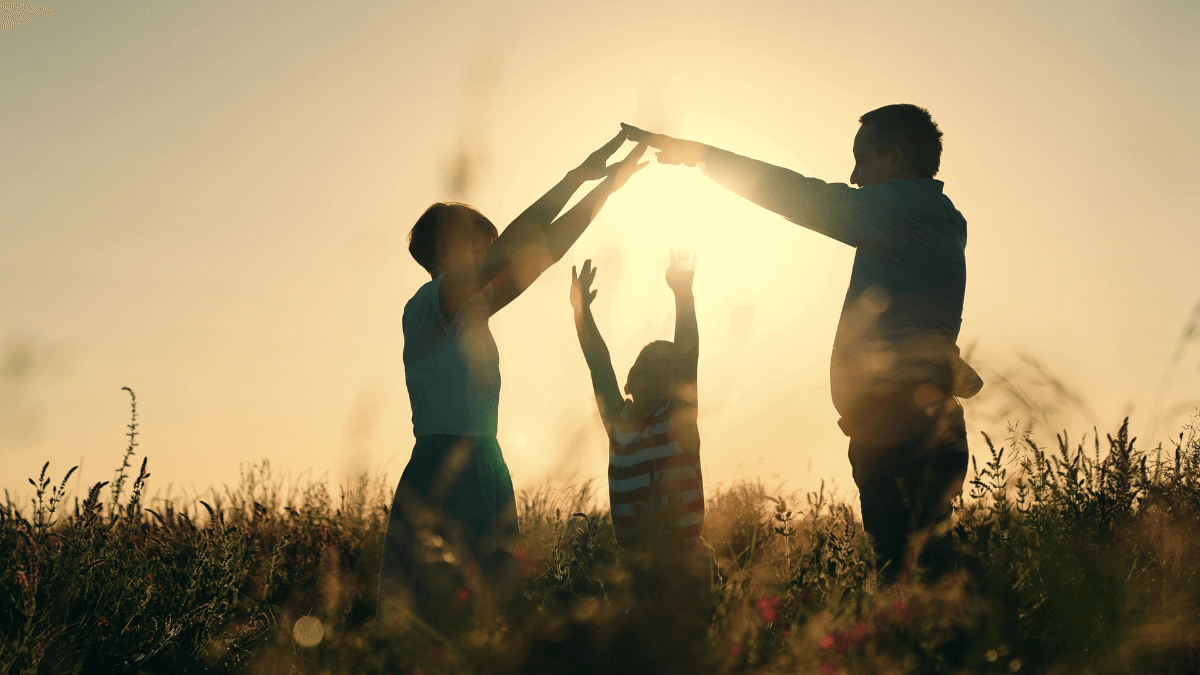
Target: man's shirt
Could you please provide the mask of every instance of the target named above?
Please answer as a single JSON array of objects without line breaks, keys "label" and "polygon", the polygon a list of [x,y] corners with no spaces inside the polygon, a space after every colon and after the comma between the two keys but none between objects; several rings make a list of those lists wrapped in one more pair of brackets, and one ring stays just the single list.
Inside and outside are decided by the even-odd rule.
[{"label": "man's shirt", "polygon": [[[894,180],[883,185],[856,189],[846,184],[826,182],[712,147],[705,158],[705,172],[731,190],[803,226],[857,248],[831,361],[831,378],[835,407],[845,415],[862,387],[851,373],[869,345],[881,343],[900,350],[917,342],[942,344],[957,357],[956,343],[960,328],[966,277],[965,252],[967,234],[966,221],[943,191],[943,182],[934,179]],[[871,309],[871,303],[858,303],[871,287],[880,293],[870,296],[884,298],[887,304],[881,313]],[[868,316],[867,326],[855,318]]]}]

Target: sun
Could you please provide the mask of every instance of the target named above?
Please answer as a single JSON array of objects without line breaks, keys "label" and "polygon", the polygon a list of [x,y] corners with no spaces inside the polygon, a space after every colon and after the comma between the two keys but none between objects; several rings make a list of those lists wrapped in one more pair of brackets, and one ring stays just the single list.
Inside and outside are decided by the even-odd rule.
[{"label": "sun", "polygon": [[[774,286],[784,278],[794,279],[799,268],[814,280],[825,278],[830,261],[804,245],[806,235],[799,226],[744,199],[707,177],[699,168],[657,164],[652,151],[646,155],[651,163],[610,199],[601,216],[608,239],[621,250],[623,267],[631,275],[621,292],[631,295],[631,302],[661,296],[659,285],[671,248],[683,248],[698,255],[696,286],[698,312],[703,316],[706,307],[711,310],[721,305],[753,303],[755,295],[778,293]],[[679,136],[734,148],[747,154],[759,153],[774,160],[787,153],[777,145],[741,127],[718,118],[692,117]]]}]

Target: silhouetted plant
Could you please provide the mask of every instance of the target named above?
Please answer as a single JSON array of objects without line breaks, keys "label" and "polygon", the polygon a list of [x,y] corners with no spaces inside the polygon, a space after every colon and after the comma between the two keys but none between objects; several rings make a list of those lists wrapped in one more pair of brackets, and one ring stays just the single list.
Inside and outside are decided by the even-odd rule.
[{"label": "silhouetted plant", "polygon": [[67,477],[55,484],[43,465],[26,511],[7,500],[0,514],[0,673],[73,672],[754,672],[873,673],[1002,672],[1187,673],[1200,671],[1200,442],[1194,420],[1168,448],[1146,455],[1124,425],[1102,445],[1099,433],[1072,445],[1064,432],[1051,452],[1014,426],[1001,448],[984,435],[985,451],[955,509],[960,572],[935,581],[878,589],[870,545],[851,507],[821,488],[808,494],[772,495],[758,483],[739,483],[708,496],[704,548],[682,555],[665,546],[625,552],[617,547],[608,513],[589,484],[523,491],[517,504],[522,533],[513,554],[513,576],[520,589],[504,600],[479,579],[470,560],[452,558],[463,584],[449,601],[463,617],[461,633],[439,636],[415,619],[384,630],[373,614],[378,566],[392,493],[388,482],[365,477],[332,493],[325,482],[284,487],[266,462],[244,467],[240,483],[190,500],[146,499],[147,459],[125,489],[136,446],[136,400],[131,392],[130,439],[107,501],[99,495],[108,482],[95,483],[69,513],[63,513]]}]

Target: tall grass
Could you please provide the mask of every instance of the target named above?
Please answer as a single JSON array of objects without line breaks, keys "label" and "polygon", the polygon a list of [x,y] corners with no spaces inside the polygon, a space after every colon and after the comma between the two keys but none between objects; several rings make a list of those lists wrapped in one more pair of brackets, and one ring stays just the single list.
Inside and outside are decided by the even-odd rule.
[{"label": "tall grass", "polygon": [[616,672],[927,673],[1194,673],[1200,670],[1200,441],[1194,421],[1171,446],[1144,453],[1123,426],[1114,434],[1046,448],[1015,429],[1000,448],[984,436],[990,459],[973,473],[954,520],[961,572],[930,582],[879,589],[868,542],[850,507],[826,492],[771,495],[761,484],[739,483],[708,498],[704,555],[667,565],[656,554],[626,554],[617,548],[603,497],[589,484],[524,491],[518,503],[522,534],[515,552],[515,591],[500,598],[461,560],[463,585],[452,599],[463,619],[455,632],[437,632],[414,616],[384,625],[375,617],[375,588],[392,487],[382,479],[335,488],[319,481],[284,491],[266,462],[244,468],[240,483],[205,498],[146,506],[147,460],[134,475],[137,427],[135,406],[127,451],[114,481],[93,485],[84,499],[65,508],[67,476],[55,484],[42,466],[31,504],[0,507],[0,673],[217,672],[286,673]]}]

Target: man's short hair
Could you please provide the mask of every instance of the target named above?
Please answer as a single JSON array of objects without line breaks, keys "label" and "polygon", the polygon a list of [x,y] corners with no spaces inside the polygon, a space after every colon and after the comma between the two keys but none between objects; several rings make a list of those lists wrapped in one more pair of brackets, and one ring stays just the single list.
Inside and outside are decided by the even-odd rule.
[{"label": "man's short hair", "polygon": [[480,212],[470,205],[454,202],[444,202],[431,205],[419,218],[408,234],[409,252],[416,261],[432,275],[437,267],[437,256],[438,234],[443,224],[453,217],[464,217],[472,221],[494,240],[499,235],[496,226]]},{"label": "man's short hair", "polygon": [[903,153],[909,170],[921,177],[931,178],[938,173],[942,148],[942,133],[927,109],[911,104],[893,104],[876,109],[863,115],[859,120],[862,125],[871,127],[871,141],[879,154],[884,154],[894,146],[899,146]]}]

